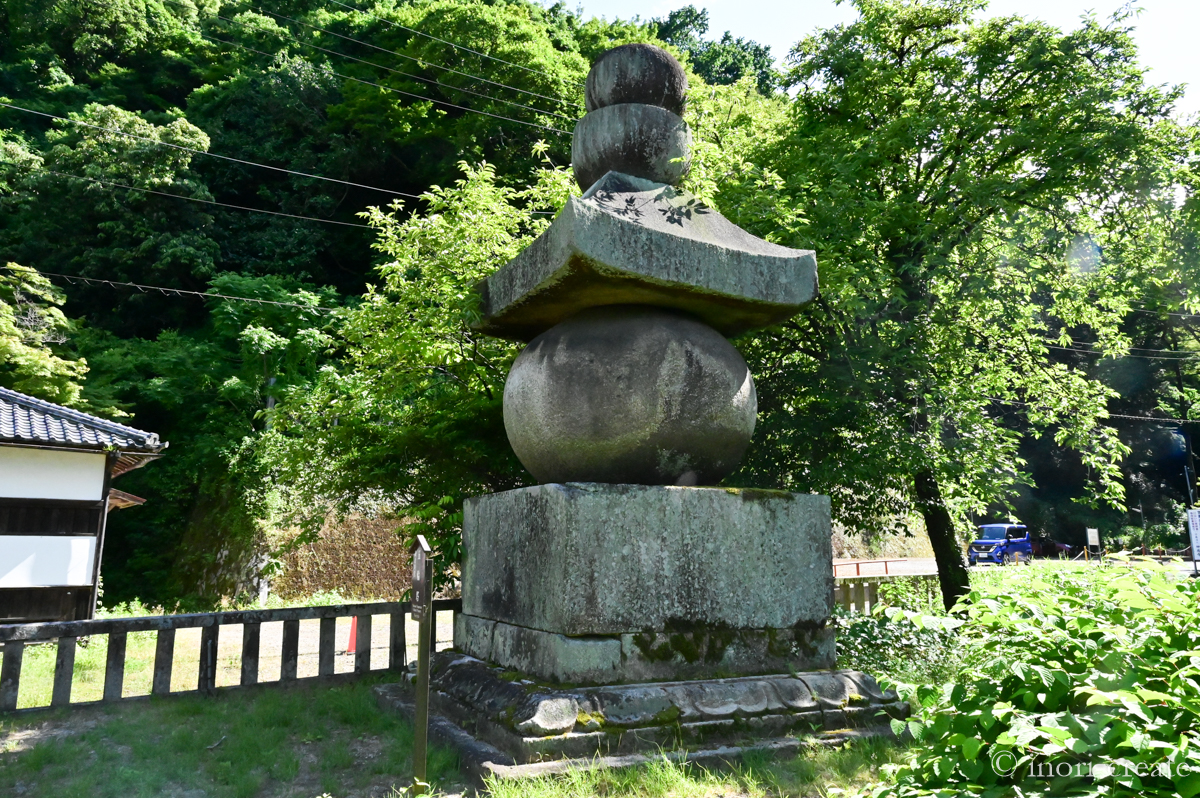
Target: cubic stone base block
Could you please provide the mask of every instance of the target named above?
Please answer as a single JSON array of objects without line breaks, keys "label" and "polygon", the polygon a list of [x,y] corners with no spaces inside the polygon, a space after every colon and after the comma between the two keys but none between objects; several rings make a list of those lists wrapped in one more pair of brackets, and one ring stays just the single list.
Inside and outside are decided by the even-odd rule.
[{"label": "cubic stone base block", "polygon": [[832,627],[810,630],[764,629],[671,630],[614,636],[571,637],[461,614],[455,618],[455,646],[477,657],[523,673],[534,674],[559,683],[580,684],[612,684],[618,682],[703,678],[717,674],[755,674],[785,671],[789,668],[829,667],[836,657]]},{"label": "cubic stone base block", "polygon": [[781,492],[685,487],[569,483],[544,485],[469,499],[464,510],[463,612],[456,626],[455,647],[468,654],[547,681],[599,684],[667,678],[699,678],[829,668],[835,659],[832,631],[827,625],[833,602],[829,498]]},{"label": "cubic stone base block", "polygon": [[[431,711],[452,722],[474,740],[501,753],[492,757],[504,765],[719,745],[740,745],[785,737],[816,736],[850,730],[869,730],[879,734],[890,734],[889,719],[906,717],[910,708],[891,691],[883,692],[871,676],[844,670],[694,681],[674,681],[629,685],[559,689],[492,668],[479,660],[447,651],[435,655],[431,675]],[[376,687],[382,699],[393,692],[400,699],[410,690],[405,684]]]}]

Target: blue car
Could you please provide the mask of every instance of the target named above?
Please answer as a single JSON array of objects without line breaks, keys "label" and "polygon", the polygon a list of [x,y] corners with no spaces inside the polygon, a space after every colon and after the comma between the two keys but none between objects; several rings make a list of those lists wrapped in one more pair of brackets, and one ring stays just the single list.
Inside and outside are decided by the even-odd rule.
[{"label": "blue car", "polygon": [[968,548],[968,560],[972,567],[982,562],[1005,565],[1020,561],[1027,563],[1032,559],[1032,541],[1026,525],[1012,524],[984,524],[979,527],[980,533]]}]

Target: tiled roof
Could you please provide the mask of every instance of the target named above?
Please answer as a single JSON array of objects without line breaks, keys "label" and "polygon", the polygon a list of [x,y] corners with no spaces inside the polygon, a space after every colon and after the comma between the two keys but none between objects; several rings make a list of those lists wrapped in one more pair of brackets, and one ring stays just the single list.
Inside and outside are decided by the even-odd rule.
[{"label": "tiled roof", "polygon": [[166,447],[155,434],[140,430],[0,387],[0,444],[7,442],[76,448],[105,448],[114,447],[122,451],[137,452],[158,452]]}]

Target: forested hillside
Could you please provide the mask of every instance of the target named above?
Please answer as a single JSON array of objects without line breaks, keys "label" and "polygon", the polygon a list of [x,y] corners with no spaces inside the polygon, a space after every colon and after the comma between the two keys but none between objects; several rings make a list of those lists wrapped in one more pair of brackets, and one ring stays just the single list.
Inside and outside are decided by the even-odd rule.
[{"label": "forested hillside", "polygon": [[708,35],[706,15],[689,7],[656,22],[585,21],[562,5],[462,0],[375,3],[304,0],[257,5],[183,0],[7,0],[0,12],[0,260],[0,290],[0,384],[124,419],[172,442],[167,456],[119,484],[150,501],[111,518],[104,568],[107,599],[206,602],[239,588],[239,575],[261,566],[267,531],[356,508],[397,512],[415,521],[453,559],[462,497],[527,483],[504,438],[499,399],[514,346],[471,333],[471,286],[541,231],[570,191],[569,148],[588,64],[605,49],[632,40],[667,44],[688,64],[696,160],[687,187],[757,236],[818,251],[823,297],[792,323],[737,341],[759,382],[760,424],[744,467],[729,483],[830,493],[838,519],[858,529],[894,530],[918,516],[939,546],[981,515],[1012,512],[1066,540],[1090,523],[1114,532],[1142,523],[1129,503],[1169,534],[1184,500],[1190,426],[1166,419],[1190,418],[1200,393],[1192,287],[1197,277],[1196,129],[1171,116],[1175,89],[1145,85],[1124,20],[1089,23],[1073,34],[1016,19],[974,23],[971,1],[858,0],[862,22],[798,39],[784,73],[757,43]]}]

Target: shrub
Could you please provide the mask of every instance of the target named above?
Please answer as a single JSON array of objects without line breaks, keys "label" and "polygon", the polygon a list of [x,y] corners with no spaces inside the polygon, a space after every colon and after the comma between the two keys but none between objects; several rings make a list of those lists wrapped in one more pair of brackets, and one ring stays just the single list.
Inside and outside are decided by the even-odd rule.
[{"label": "shrub", "polygon": [[894,772],[894,782],[873,788],[874,796],[1005,794],[1038,795],[1177,795],[1189,798],[1200,790],[1200,586],[1160,568],[1055,568],[1014,569],[973,589],[956,609],[966,620],[960,630],[963,676],[941,689],[929,684],[899,686],[913,699],[914,715],[908,722],[893,721],[894,729],[915,739],[909,759]]}]

